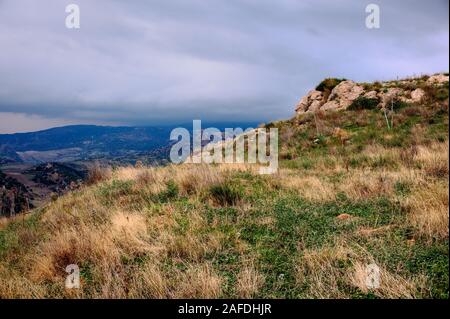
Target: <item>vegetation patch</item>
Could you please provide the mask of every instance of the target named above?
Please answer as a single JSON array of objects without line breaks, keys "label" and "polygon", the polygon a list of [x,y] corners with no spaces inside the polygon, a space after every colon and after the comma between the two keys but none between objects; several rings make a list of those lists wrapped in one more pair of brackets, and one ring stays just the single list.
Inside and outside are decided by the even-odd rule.
[{"label": "vegetation patch", "polygon": [[350,110],[362,110],[366,109],[367,110],[371,110],[376,109],[379,103],[379,99],[373,98],[368,98],[361,96],[360,96],[352,102],[352,104],[347,108]]}]

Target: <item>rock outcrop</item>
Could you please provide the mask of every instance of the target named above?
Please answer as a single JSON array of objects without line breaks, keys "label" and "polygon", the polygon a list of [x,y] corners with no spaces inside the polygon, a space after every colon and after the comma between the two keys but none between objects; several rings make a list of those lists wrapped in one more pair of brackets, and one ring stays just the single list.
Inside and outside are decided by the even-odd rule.
[{"label": "rock outcrop", "polygon": [[442,84],[446,82],[449,82],[449,77],[448,75],[440,74],[436,74],[431,76],[430,76],[427,81],[427,83],[432,84]]},{"label": "rock outcrop", "polygon": [[[316,90],[310,91],[307,95],[303,97],[297,105],[295,110],[299,114],[310,112],[347,109],[354,101],[360,98],[371,100],[379,108],[384,108],[392,101],[399,101],[407,103],[420,103],[426,95],[425,90],[417,86],[438,86],[445,85],[449,80],[449,76],[444,74],[436,74],[429,77],[414,78],[395,81],[379,82],[372,84],[359,84],[349,80],[334,81],[338,84],[327,92],[320,91],[321,84]],[[327,79],[327,83],[333,82]]]},{"label": "rock outcrop", "polygon": [[352,104],[352,102],[360,96],[364,92],[364,88],[351,80],[347,80],[340,83],[332,90],[327,102],[322,105],[321,109],[324,110],[334,109],[338,110],[341,109],[345,109]]},{"label": "rock outcrop", "polygon": [[419,102],[423,99],[425,95],[425,91],[422,89],[418,88],[411,92],[411,101],[414,102]]},{"label": "rock outcrop", "polygon": [[314,111],[318,110],[323,103],[324,97],[322,92],[315,90],[311,90],[307,95],[303,97],[297,105],[296,108],[296,112],[299,112]]},{"label": "rock outcrop", "polygon": [[314,112],[318,110],[345,109],[357,98],[364,92],[364,88],[353,81],[349,80],[342,81],[334,87],[327,98],[323,92],[317,90],[313,90],[300,100],[296,107],[296,113]]}]

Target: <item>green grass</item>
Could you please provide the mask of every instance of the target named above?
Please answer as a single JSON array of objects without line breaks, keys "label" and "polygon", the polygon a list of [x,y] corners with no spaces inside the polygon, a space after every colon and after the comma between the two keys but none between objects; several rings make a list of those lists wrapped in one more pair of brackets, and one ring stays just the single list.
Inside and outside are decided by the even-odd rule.
[{"label": "green grass", "polygon": [[227,182],[212,186],[209,191],[211,196],[218,205],[226,206],[229,205],[236,205],[242,197],[242,192],[240,188],[234,184]]}]

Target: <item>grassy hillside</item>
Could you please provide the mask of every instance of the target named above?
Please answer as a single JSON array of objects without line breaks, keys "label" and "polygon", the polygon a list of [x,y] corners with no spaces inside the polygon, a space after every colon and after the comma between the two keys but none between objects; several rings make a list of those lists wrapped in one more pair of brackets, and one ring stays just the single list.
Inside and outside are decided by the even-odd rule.
[{"label": "grassy hillside", "polygon": [[[449,273],[448,208],[449,175],[448,108],[448,82],[445,86],[427,89],[427,96],[421,103],[397,105],[393,116],[391,129],[387,128],[385,116],[380,110],[354,106],[353,110],[302,115],[287,121],[271,123],[266,126],[279,128],[281,168],[278,174],[269,176],[258,175],[257,167],[222,165],[218,166],[185,165],[154,168],[130,167],[99,174],[97,183],[66,195],[26,216],[0,222],[0,297],[137,298],[200,298],[229,297],[296,298],[448,298]],[[76,263],[81,269],[82,289],[64,290],[65,266]],[[381,287],[368,291],[365,281],[366,264],[376,263],[381,268]]]}]

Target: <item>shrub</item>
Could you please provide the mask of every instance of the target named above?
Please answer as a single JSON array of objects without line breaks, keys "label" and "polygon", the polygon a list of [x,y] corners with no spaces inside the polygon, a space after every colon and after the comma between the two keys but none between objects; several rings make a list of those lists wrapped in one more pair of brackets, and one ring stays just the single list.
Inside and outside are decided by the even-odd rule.
[{"label": "shrub", "polygon": [[314,119],[314,113],[313,115],[310,111],[309,113],[306,113],[297,115],[295,120],[297,125],[303,125],[312,122]]},{"label": "shrub", "polygon": [[437,101],[443,101],[448,100],[449,96],[449,86],[447,81],[445,84],[439,86],[429,85],[422,87],[422,88],[425,92],[426,97],[427,95],[428,100],[432,102]]},{"label": "shrub", "polygon": [[142,172],[136,177],[137,182],[141,185],[148,185],[154,183],[157,179],[156,173],[152,170],[147,169]]},{"label": "shrub", "polygon": [[377,107],[379,103],[379,99],[373,98],[369,98],[363,97],[361,96],[354,100],[350,106],[347,108],[350,110],[360,110],[367,109],[371,110],[377,108]]},{"label": "shrub", "polygon": [[395,168],[397,167],[397,163],[396,162],[393,158],[385,156],[380,155],[372,159],[370,164],[372,168],[376,169],[377,168]]},{"label": "shrub", "polygon": [[435,94],[435,98],[440,101],[444,101],[449,99],[449,92],[448,88],[439,88],[436,92]]},{"label": "shrub", "polygon": [[318,91],[325,92],[327,91],[330,91],[340,83],[343,81],[347,80],[345,79],[332,78],[328,78],[324,80],[316,87],[317,92]]},{"label": "shrub", "polygon": [[172,180],[169,180],[166,184],[166,190],[163,191],[159,196],[161,201],[167,201],[173,199],[177,197],[179,193],[179,189],[177,184]]},{"label": "shrub", "polygon": [[425,171],[427,175],[432,177],[439,178],[448,178],[449,174],[449,170],[448,161],[442,160],[444,161],[437,161],[433,163],[428,163],[425,167]]},{"label": "shrub", "polygon": [[210,188],[210,193],[216,203],[222,206],[231,205],[229,206],[236,205],[242,197],[241,189],[232,184],[227,182],[221,184],[215,185]]},{"label": "shrub", "polygon": [[409,195],[411,192],[411,187],[409,183],[402,181],[397,181],[394,186],[395,191],[397,195],[404,196]]},{"label": "shrub", "polygon": [[400,110],[407,107],[409,104],[403,101],[397,99],[393,101],[393,104],[392,107],[390,103],[388,105],[389,110],[391,107],[395,110],[394,111]]},{"label": "shrub", "polygon": [[106,205],[110,205],[114,201],[123,196],[129,196],[135,192],[134,187],[133,189],[134,181],[129,180],[125,181],[118,180],[114,180],[109,183],[105,183],[100,186],[97,191],[102,199],[102,204]]},{"label": "shrub", "polygon": [[87,180],[87,184],[89,185],[96,184],[102,181],[109,179],[112,175],[112,171],[111,167],[107,166],[102,166],[97,162],[95,162],[89,169]]},{"label": "shrub", "polygon": [[382,88],[382,86],[381,82],[377,82],[379,81],[372,83],[363,83],[362,85],[365,91],[373,91],[380,92]]},{"label": "shrub", "polygon": [[292,160],[295,156],[292,152],[291,150],[287,151],[284,151],[279,154],[280,159],[285,160]]}]

